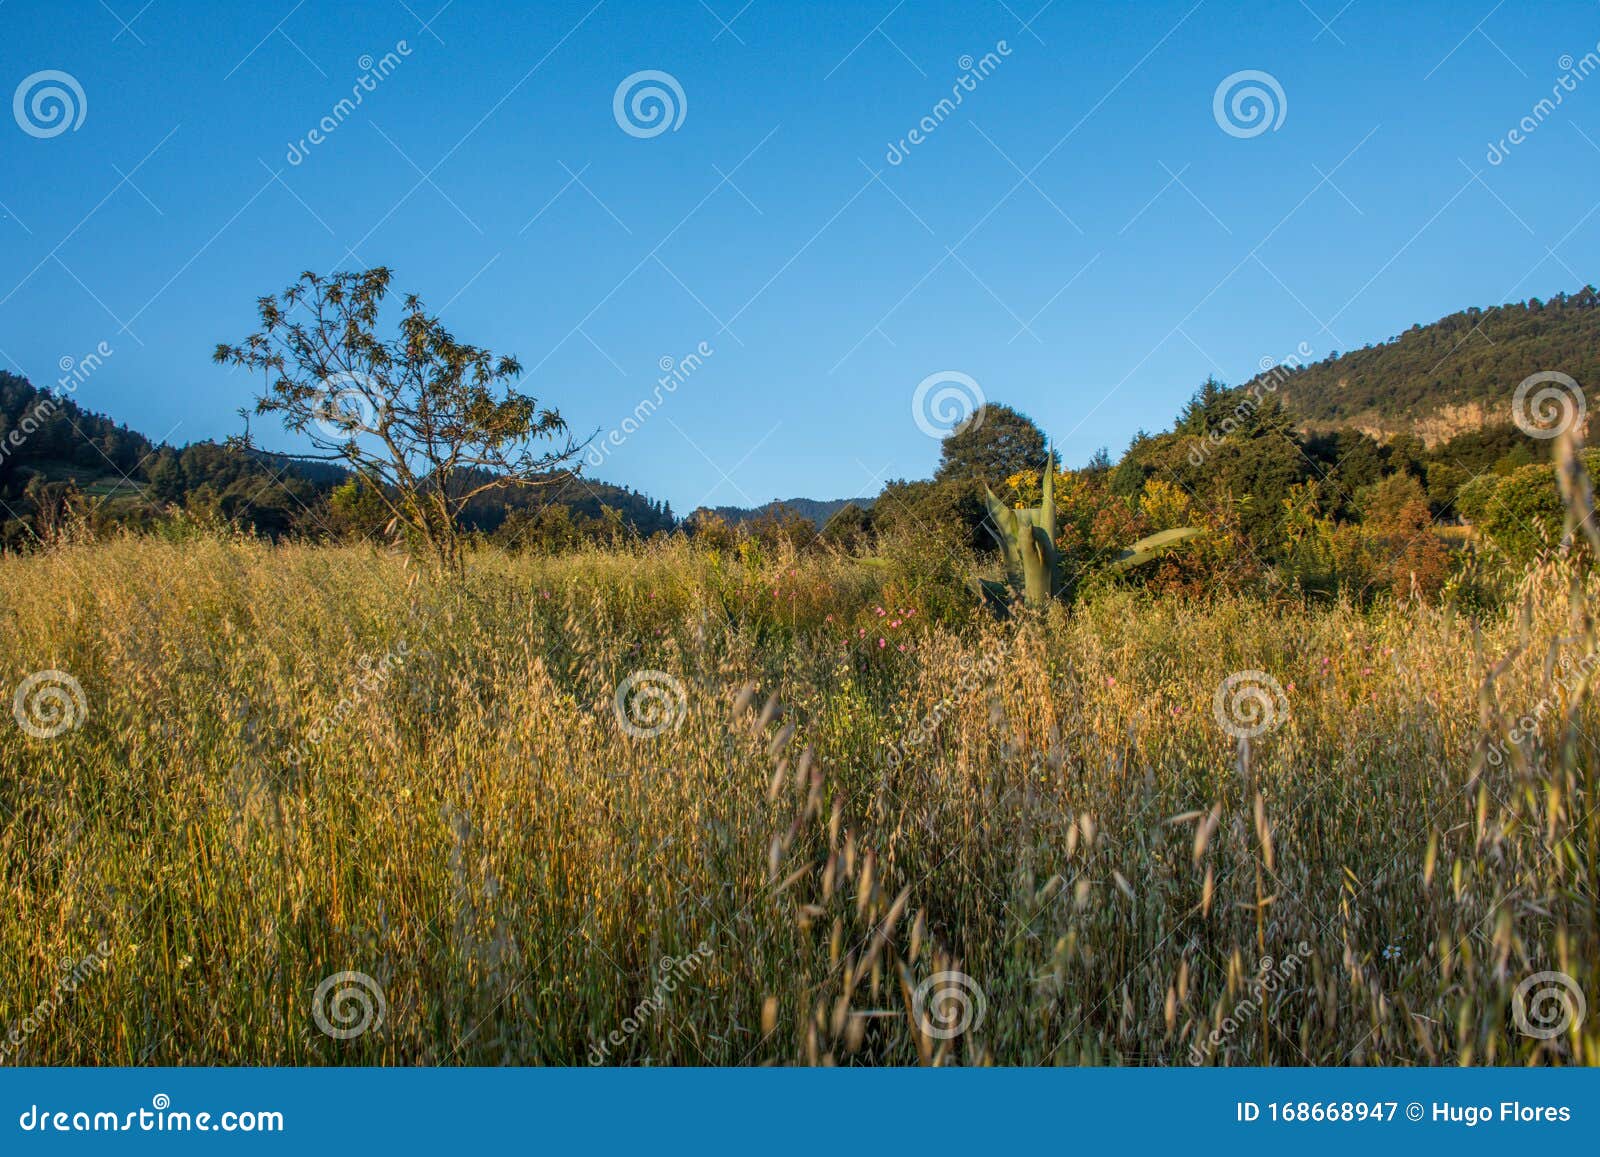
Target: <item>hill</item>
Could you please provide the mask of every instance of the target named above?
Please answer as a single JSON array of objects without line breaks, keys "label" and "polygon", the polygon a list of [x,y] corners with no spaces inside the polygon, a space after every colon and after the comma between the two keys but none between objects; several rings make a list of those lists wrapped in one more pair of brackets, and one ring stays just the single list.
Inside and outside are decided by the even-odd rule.
[{"label": "hill", "polygon": [[864,510],[870,510],[874,500],[869,498],[822,500],[803,498],[793,498],[785,500],[774,500],[763,505],[751,508],[732,506],[711,507],[711,512],[732,525],[756,520],[786,509],[798,514],[812,522],[820,529],[840,510],[852,503]]},{"label": "hill", "polygon": [[[178,447],[162,444],[79,405],[67,393],[41,390],[22,377],[0,370],[0,548],[20,546],[70,517],[81,517],[93,525],[147,527],[173,511],[231,522],[274,536],[287,533],[315,536],[363,531],[329,505],[330,496],[352,477],[337,465],[298,461],[275,454],[246,454],[208,440]],[[538,519],[557,509],[573,535],[614,528],[645,536],[677,525],[669,505],[629,489],[586,478],[561,478],[547,488],[506,490],[469,507],[467,522],[474,529],[493,534],[513,518]]]},{"label": "hill", "polygon": [[1415,434],[1431,447],[1462,433],[1510,421],[1512,396],[1518,384],[1535,372],[1553,370],[1568,374],[1585,387],[1600,381],[1600,296],[1591,285],[1577,293],[1481,309],[1469,308],[1425,325],[1417,325],[1386,342],[1332,355],[1322,361],[1290,371],[1270,370],[1244,385],[1269,388],[1275,376],[1288,414],[1305,428],[1316,432],[1351,426],[1384,441],[1398,434]]}]

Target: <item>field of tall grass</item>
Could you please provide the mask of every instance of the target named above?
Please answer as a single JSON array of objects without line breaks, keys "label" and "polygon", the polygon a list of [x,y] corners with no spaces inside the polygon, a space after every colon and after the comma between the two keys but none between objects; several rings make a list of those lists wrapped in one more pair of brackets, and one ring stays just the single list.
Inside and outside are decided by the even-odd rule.
[{"label": "field of tall grass", "polygon": [[373,549],[268,544],[216,537],[176,543],[128,538],[0,559],[0,686],[12,711],[0,732],[0,1064],[1596,1064],[1600,1016],[1577,1017],[1579,999],[1600,999],[1591,591],[1558,562],[1529,573],[1511,611],[1218,598],[1193,603],[1110,589],[1075,607],[1000,621],[904,571],[836,559],[697,554],[681,544],[543,559],[476,552],[456,583]]}]

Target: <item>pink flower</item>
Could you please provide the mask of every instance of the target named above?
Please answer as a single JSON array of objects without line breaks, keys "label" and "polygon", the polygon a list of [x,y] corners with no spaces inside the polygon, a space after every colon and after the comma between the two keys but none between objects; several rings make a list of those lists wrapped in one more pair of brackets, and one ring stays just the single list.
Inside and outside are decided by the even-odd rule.
[{"label": "pink flower", "polygon": [[901,620],[895,619],[890,621],[889,626],[891,628],[898,628],[901,624]]},{"label": "pink flower", "polygon": [[878,644],[881,649],[886,647],[886,638],[879,637]]},{"label": "pink flower", "polygon": [[1116,680],[1112,677],[1108,676],[1105,684],[1109,687],[1114,687],[1116,684]]},{"label": "pink flower", "polygon": [[907,648],[905,644],[899,644],[897,649],[901,652],[906,652]]}]

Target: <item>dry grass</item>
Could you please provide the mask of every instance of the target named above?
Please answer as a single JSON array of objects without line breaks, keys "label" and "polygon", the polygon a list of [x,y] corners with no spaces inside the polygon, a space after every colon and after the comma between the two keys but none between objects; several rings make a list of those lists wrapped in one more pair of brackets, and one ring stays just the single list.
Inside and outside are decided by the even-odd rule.
[{"label": "dry grass", "polygon": [[[680,549],[544,560],[477,554],[461,590],[418,576],[393,557],[352,549],[127,540],[0,560],[4,694],[42,668],[72,673],[90,705],[82,725],[52,740],[0,728],[0,1031],[20,1030],[7,1063],[586,1063],[685,1064],[833,1063],[1174,1064],[1594,1064],[1600,1055],[1600,1015],[1548,1041],[1518,1032],[1510,998],[1525,975],[1558,969],[1600,1001],[1593,745],[1587,681],[1572,676],[1596,636],[1555,567],[1529,576],[1527,611],[1480,625],[1442,609],[1144,601],[1117,594],[1042,621],[937,623],[888,572],[831,561],[711,560]],[[1250,668],[1277,678],[1289,707],[1274,729],[1243,743],[1218,727],[1212,696],[1226,675]],[[311,1004],[320,981],[346,969],[370,974],[388,1001],[382,1026],[345,1041],[319,1031]],[[640,668],[669,672],[684,688],[682,722],[649,739],[618,726],[613,689]],[[913,994],[943,971],[963,972],[984,995],[982,1021],[946,1040],[933,1017]],[[105,943],[110,960],[64,992],[62,966]],[[926,717],[929,737],[892,766],[884,755]],[[1539,710],[1532,740],[1506,746],[1515,716]]]}]

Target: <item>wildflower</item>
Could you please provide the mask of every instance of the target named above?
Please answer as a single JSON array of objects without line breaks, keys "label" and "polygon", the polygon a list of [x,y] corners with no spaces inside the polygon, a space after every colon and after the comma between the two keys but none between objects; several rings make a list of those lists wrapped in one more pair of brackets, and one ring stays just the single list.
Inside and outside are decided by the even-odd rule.
[{"label": "wildflower", "polygon": [[901,620],[895,619],[890,621],[888,625],[891,629],[898,628],[901,624]]},{"label": "wildflower", "polygon": [[885,638],[879,637],[878,644],[881,649],[886,647],[887,643]]},{"label": "wildflower", "polygon": [[1401,949],[1399,945],[1393,944],[1386,946],[1383,952],[1383,959],[1387,961],[1390,960],[1397,960],[1401,954]]}]

